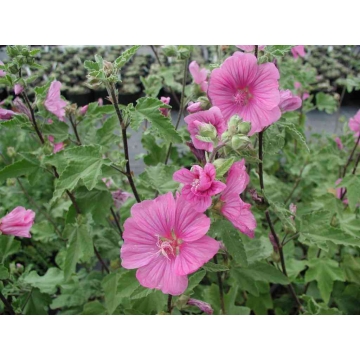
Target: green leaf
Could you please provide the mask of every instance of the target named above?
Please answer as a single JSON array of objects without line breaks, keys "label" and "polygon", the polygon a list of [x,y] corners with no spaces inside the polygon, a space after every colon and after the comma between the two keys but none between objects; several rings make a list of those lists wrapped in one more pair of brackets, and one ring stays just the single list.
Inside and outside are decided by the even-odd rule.
[{"label": "green leaf", "polygon": [[299,131],[295,125],[295,124],[288,122],[282,122],[278,124],[282,127],[283,127],[292,134],[295,139],[306,148],[309,153],[310,151],[310,150],[306,142],[306,139],[304,135]]},{"label": "green leaf", "polygon": [[9,271],[8,270],[4,265],[0,264],[0,280],[4,280],[8,279],[9,275]]},{"label": "green leaf", "polygon": [[64,233],[64,237],[68,238],[69,246],[67,249],[64,267],[64,275],[66,281],[70,279],[72,274],[75,273],[76,265],[79,260],[86,261],[90,259],[94,255],[93,242],[90,228],[88,224],[81,224],[77,223],[75,224],[70,224],[65,227]]},{"label": "green leaf", "polygon": [[226,159],[222,159],[220,160],[222,161],[217,163],[217,160],[215,160],[214,165],[216,168],[216,178],[219,179],[225,175],[226,173],[230,168],[233,163],[234,163],[235,159],[234,157],[230,157]]},{"label": "green leaf", "polygon": [[296,233],[296,230],[295,223],[291,218],[292,213],[287,209],[283,207],[284,205],[269,200],[270,205],[272,210],[273,210],[280,220],[285,230],[289,231],[291,233]]},{"label": "green leaf", "polygon": [[150,166],[146,168],[144,173],[142,173],[139,177],[145,186],[150,186],[161,194],[164,194],[170,191],[175,191],[179,187],[179,183],[175,182],[172,178],[175,171],[176,171],[176,167],[171,165],[167,165],[160,163],[156,166]]},{"label": "green leaf", "polygon": [[152,134],[148,133],[144,133],[141,141],[143,146],[147,151],[148,149],[148,154],[144,157],[144,161],[146,165],[156,165],[159,163],[164,163],[166,156],[166,148],[165,144],[162,144],[162,146],[159,146],[156,141],[156,139]]},{"label": "green leaf", "polygon": [[193,289],[200,283],[205,276],[207,271],[201,270],[189,276],[189,281],[188,286],[185,292],[185,294],[189,295],[191,294]]},{"label": "green leaf", "polygon": [[331,293],[333,288],[334,281],[345,281],[345,276],[343,270],[339,266],[338,262],[328,258],[314,258],[316,259],[311,259],[308,263],[309,268],[306,272],[305,277],[305,282],[310,282],[316,280],[322,298],[326,304],[329,302]]},{"label": "green leaf", "polygon": [[21,247],[21,242],[16,240],[15,241],[13,237],[7,236],[0,236],[0,259],[1,259],[0,263],[4,263],[7,257],[14,254],[19,252]]},{"label": "green leaf", "polygon": [[66,123],[62,121],[54,120],[52,124],[47,123],[43,125],[42,129],[42,133],[45,135],[50,135],[54,137],[55,144],[56,143],[61,142],[67,139],[69,134],[69,127]]},{"label": "green leaf", "polygon": [[0,183],[9,178],[14,178],[19,177],[24,175],[28,175],[32,173],[37,170],[38,166],[24,159],[23,159],[12,164],[4,167],[4,168],[0,170]]},{"label": "green leaf", "polygon": [[135,117],[137,125],[140,125],[139,120],[145,119],[149,121],[154,129],[156,129],[161,137],[166,140],[173,143],[182,143],[182,138],[175,129],[174,125],[172,124],[171,119],[162,115],[159,109],[162,108],[172,108],[159,100],[154,98],[141,98],[137,100],[137,104],[135,108],[135,112],[131,115],[133,119]]},{"label": "green leaf", "polygon": [[268,258],[273,252],[273,248],[270,242],[268,237],[267,237],[261,236],[263,237],[251,239],[247,237],[243,237],[243,241],[245,248],[247,260],[249,264],[252,264],[261,260]]},{"label": "green leaf", "polygon": [[60,176],[61,175],[68,165],[68,161],[66,157],[66,151],[62,151],[55,154],[52,154],[44,157],[43,162],[46,165],[50,165],[55,166],[55,167]]},{"label": "green leaf", "polygon": [[54,230],[54,226],[48,221],[47,220],[39,222],[38,222],[33,225],[31,229],[32,234],[34,235],[33,239],[35,240],[33,241],[39,241],[48,242],[52,240],[57,236]]},{"label": "green leaf", "polygon": [[350,174],[346,176],[345,177],[336,187],[339,188],[345,187],[347,191],[346,194],[349,203],[349,207],[352,212],[354,212],[356,208],[357,204],[359,204],[360,202],[360,176],[356,175]]},{"label": "green leaf", "polygon": [[266,131],[264,131],[263,139],[264,147],[264,152],[270,154],[275,154],[279,152],[284,146],[285,144],[285,135],[284,131],[279,129],[279,128],[275,123],[274,125],[269,127]]},{"label": "green leaf", "polygon": [[82,314],[83,315],[106,315],[107,313],[106,309],[102,303],[101,303],[97,300],[96,300],[85,304],[84,307]]},{"label": "green leaf", "polygon": [[85,60],[84,65],[85,68],[90,71],[99,71],[100,69],[99,63],[88,60]]},{"label": "green leaf", "polygon": [[28,294],[25,294],[23,299],[24,303],[27,301],[23,311],[22,314],[25,315],[47,315],[48,313],[48,307],[51,302],[51,299],[49,295],[41,293],[38,289],[33,289],[31,292],[30,296],[27,300]]},{"label": "green leaf", "polygon": [[265,47],[265,51],[273,56],[277,57],[281,57],[283,56],[290,51],[293,46],[294,45],[269,45]]},{"label": "green leaf", "polygon": [[210,137],[206,137],[198,135],[194,136],[199,140],[203,142],[205,142],[212,143],[213,141]]},{"label": "green leaf", "polygon": [[151,74],[152,75],[149,75],[145,78],[141,76],[140,79],[144,87],[144,91],[146,95],[146,96],[155,98],[156,97],[157,97],[160,91],[163,86],[161,77],[160,76]]},{"label": "green leaf", "polygon": [[135,45],[123,52],[120,57],[117,58],[114,63],[115,67],[119,70],[126,64],[137,51],[141,46],[142,45]]},{"label": "green leaf", "polygon": [[254,263],[247,268],[236,269],[239,271],[243,274],[246,274],[254,280],[259,281],[264,281],[277,284],[285,285],[289,284],[289,280],[282,272],[278,270],[273,266],[262,262]]},{"label": "green leaf", "polygon": [[36,271],[32,271],[25,276],[23,280],[25,283],[29,284],[34,287],[38,288],[42,293],[46,293],[51,295],[55,293],[57,289],[57,286],[62,284],[64,280],[64,272],[57,268],[49,268],[44,276],[39,276]]},{"label": "green leaf", "polygon": [[329,114],[331,114],[335,112],[338,106],[338,102],[337,101],[332,95],[326,94],[322,92],[320,92],[316,94],[316,104],[318,108],[320,111],[324,111]]},{"label": "green leaf", "polygon": [[228,267],[222,264],[216,264],[212,262],[208,262],[202,266],[202,268],[209,272],[219,272],[228,271],[229,269]]},{"label": "green leaf", "polygon": [[108,118],[105,122],[101,128],[96,131],[96,144],[99,145],[106,147],[104,148],[109,148],[113,146],[115,144],[120,141],[120,136],[114,133],[114,131],[119,129],[119,123],[118,119],[116,115],[113,115]]},{"label": "green leaf", "polygon": [[229,253],[234,259],[237,263],[243,266],[247,266],[248,264],[245,248],[242,239],[238,230],[234,228],[232,224],[228,220],[222,219],[224,220],[219,220],[215,222],[211,225],[211,231],[214,237],[215,237],[219,240],[223,241]]},{"label": "green leaf", "polygon": [[353,282],[359,285],[360,285],[360,263],[359,258],[356,258],[348,254],[345,254],[341,263],[341,267],[344,271],[346,280],[350,282]]},{"label": "green leaf", "polygon": [[100,146],[79,146],[65,151],[65,156],[69,162],[66,168],[60,175],[60,177],[56,182],[53,200],[59,198],[65,190],[73,190],[81,179],[90,192],[95,187],[102,173],[102,167],[106,161],[102,158],[102,154]]}]

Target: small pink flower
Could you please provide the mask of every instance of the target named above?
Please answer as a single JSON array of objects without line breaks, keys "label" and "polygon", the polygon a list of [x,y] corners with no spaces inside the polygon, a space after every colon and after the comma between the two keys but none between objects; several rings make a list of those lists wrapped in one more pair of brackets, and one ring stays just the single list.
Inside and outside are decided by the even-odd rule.
[{"label": "small pink flower", "polygon": [[336,143],[339,150],[341,150],[345,147],[344,146],[340,138],[338,137],[337,137],[334,139]]},{"label": "small pink flower", "polygon": [[[345,188],[336,188],[336,197],[339,199],[341,199],[342,196],[346,190]],[[335,185],[339,185],[341,183],[342,179],[343,178],[339,178],[335,183]],[[343,199],[343,203],[345,204],[348,204],[348,199]]]},{"label": "small pink flower", "polygon": [[52,113],[56,116],[62,121],[64,121],[65,112],[65,108],[67,104],[66,101],[62,100],[60,96],[60,92],[61,84],[59,81],[53,81],[50,86],[46,99],[44,104],[47,110]]},{"label": "small pink flower", "polygon": [[4,109],[5,108],[0,108],[0,120],[8,120],[12,118],[12,116],[16,115],[16,113],[10,110]]},{"label": "small pink flower", "polygon": [[354,133],[354,135],[357,139],[360,135],[360,109],[355,115],[353,118],[350,118],[349,123],[349,127]]},{"label": "small pink flower", "polygon": [[13,102],[16,111],[21,113],[25,115],[30,119],[31,119],[31,114],[29,109],[28,108],[19,97],[16,97],[14,101]]},{"label": "small pink flower", "polygon": [[246,161],[243,160],[235,162],[228,171],[228,175],[226,181],[226,187],[220,197],[219,202],[215,204],[214,209],[218,209],[235,227],[243,233],[252,238],[254,237],[254,231],[256,227],[256,221],[254,216],[250,210],[251,209],[251,205],[242,201],[242,200],[239,196],[245,189],[249,182],[249,176],[246,171],[245,162]]},{"label": "small pink flower", "polygon": [[292,94],[290,90],[281,90],[280,93],[280,101],[279,106],[282,112],[284,113],[289,111],[293,111],[301,107],[302,103],[302,102],[301,98]]},{"label": "small pink flower", "polygon": [[192,114],[193,113],[195,113],[203,110],[201,106],[201,103],[199,102],[189,102],[187,109],[188,112]]},{"label": "small pink flower", "polygon": [[136,276],[141,285],[148,288],[161,290],[164,294],[179,295],[185,291],[188,285],[187,275],[196,271],[213,257],[219,250],[219,242],[210,237],[205,235],[208,231],[210,226],[210,219],[205,215],[194,211],[193,206],[180,195],[175,200],[171,192],[151,200],[146,200],[134,205],[131,209],[131,217],[124,222],[124,243],[121,249],[122,266],[127,269],[137,269]]},{"label": "small pink flower", "polygon": [[300,82],[294,82],[294,85],[295,89],[300,89],[302,86]]},{"label": "small pink flower", "polygon": [[98,100],[98,105],[101,106],[103,105],[103,100],[104,99],[100,98]]},{"label": "small pink flower", "polygon": [[192,61],[189,66],[189,70],[193,78],[195,83],[199,85],[201,90],[204,92],[206,92],[208,88],[208,84],[207,80],[208,70],[204,68],[201,69],[196,61]]},{"label": "small pink flower", "polygon": [[301,57],[305,57],[306,53],[305,52],[304,45],[296,45],[298,46],[294,46],[291,50],[292,54],[295,59],[299,57],[299,56]]},{"label": "small pink flower", "polygon": [[[0,69],[0,77],[5,77],[6,73],[4,70]],[[4,65],[5,64],[1,61],[0,60],[0,65]]]},{"label": "small pink flower", "polygon": [[195,306],[197,307],[203,312],[209,315],[211,315],[213,314],[213,310],[210,304],[207,303],[203,301],[191,298],[190,298],[187,303],[187,305]]},{"label": "small pink flower", "polygon": [[[163,113],[161,114],[167,117],[169,113],[169,110],[171,109],[165,108],[160,108],[160,112]],[[161,97],[161,102],[163,102],[165,104],[169,105],[170,101],[170,97]]]},{"label": "small pink flower", "polygon": [[279,72],[273,63],[265,63],[258,66],[256,56],[240,52],[236,52],[231,56],[225,60],[221,67],[213,70],[211,75],[209,84],[208,95],[213,105],[219,107],[225,119],[228,120],[233,115],[239,115],[246,122],[251,122],[251,129],[248,135],[253,135],[254,133],[262,131],[264,127],[269,125],[280,119],[281,113],[279,106],[280,98],[278,87]]},{"label": "small pink flower", "polygon": [[189,170],[184,168],[175,172],[172,179],[185,185],[182,189],[182,194],[186,200],[190,202],[195,210],[199,212],[203,212],[211,206],[212,201],[211,197],[223,191],[226,187],[226,185],[219,181],[215,180],[216,174],[216,170],[213,164],[207,163],[204,168],[197,165],[195,165]]},{"label": "small pink flower", "polygon": [[15,96],[16,95],[22,94],[21,93],[24,89],[22,85],[20,84],[15,84],[14,89]]},{"label": "small pink flower", "polygon": [[[245,52],[253,52],[255,49],[255,45],[234,45],[238,48],[244,51]],[[259,52],[260,51],[264,50],[265,46],[266,45],[259,45],[258,48]]]},{"label": "small pink flower", "polygon": [[295,204],[291,203],[289,207],[290,212],[294,215],[296,215],[297,207]]},{"label": "small pink flower", "polygon": [[310,97],[309,93],[305,92],[304,94],[303,92],[302,99],[303,101]]},{"label": "small pink flower", "polygon": [[18,206],[5,216],[0,219],[0,234],[17,236],[22,237],[31,238],[30,230],[34,222],[35,214],[32,210],[27,210],[20,206]]},{"label": "small pink flower", "polygon": [[102,180],[109,189],[113,184],[113,180],[110,178],[102,178]]},{"label": "small pink flower", "polygon": [[88,105],[84,105],[86,106],[81,107],[79,111],[81,115],[85,115],[88,109]]},{"label": "small pink flower", "polygon": [[133,195],[127,192],[120,189],[116,191],[114,191],[111,193],[114,201],[114,206],[117,208],[115,209],[120,209],[121,206],[125,203],[128,198],[133,197]]},{"label": "small pink flower", "polygon": [[188,129],[190,133],[192,141],[194,145],[197,149],[205,150],[209,152],[213,151],[213,142],[206,142],[199,140],[196,136],[200,135],[201,130],[204,125],[209,124],[213,126],[216,130],[218,138],[220,139],[221,135],[226,131],[227,127],[226,121],[225,121],[219,108],[214,106],[210,110],[202,111],[186,116],[184,120],[188,125]]},{"label": "small pink flower", "polygon": [[[53,145],[53,152],[54,154],[64,149],[65,145],[63,142],[58,143],[54,143],[54,136],[50,135],[48,137],[49,142]],[[47,122],[52,125],[53,121],[52,119],[48,119]]]}]

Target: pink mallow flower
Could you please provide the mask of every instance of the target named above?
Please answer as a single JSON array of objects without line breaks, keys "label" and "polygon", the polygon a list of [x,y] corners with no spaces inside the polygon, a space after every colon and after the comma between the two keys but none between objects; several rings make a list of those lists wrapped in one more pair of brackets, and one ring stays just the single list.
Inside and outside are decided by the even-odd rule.
[{"label": "pink mallow flower", "polygon": [[205,133],[213,131],[216,137],[220,139],[222,134],[227,130],[227,124],[223,117],[221,112],[219,108],[214,106],[208,110],[199,112],[186,116],[184,120],[188,125],[188,130],[190,133],[192,141],[194,145],[197,149],[204,150],[211,152],[213,151],[213,142],[207,142],[199,140],[197,136],[204,136],[204,132]]},{"label": "pink mallow flower", "polygon": [[30,119],[31,119],[31,114],[29,109],[28,108],[19,97],[16,97],[13,102],[14,106],[16,111],[25,115]]},{"label": "pink mallow flower", "polygon": [[112,179],[110,178],[102,178],[102,180],[105,184],[107,187],[108,188],[109,188],[114,184]]},{"label": "pink mallow flower", "polygon": [[16,115],[16,113],[10,110],[4,109],[5,108],[0,108],[0,120],[8,120],[12,118],[12,116]]},{"label": "pink mallow flower", "polygon": [[133,197],[133,195],[127,192],[120,189],[119,190],[111,192],[114,201],[114,205],[116,209],[120,209],[121,206],[125,203],[128,198]]},{"label": "pink mallow flower", "polygon": [[24,207],[18,206],[5,216],[0,219],[0,234],[17,236],[22,237],[31,238],[30,230],[34,222],[35,212],[31,210],[26,210]]},{"label": "pink mallow flower", "polygon": [[[6,73],[4,70],[0,69],[0,77],[5,77]],[[1,61],[0,60],[0,65],[4,65],[5,64]]]},{"label": "pink mallow flower", "polygon": [[193,78],[194,82],[200,86],[201,91],[206,92],[208,88],[208,84],[207,80],[208,70],[204,68],[201,69],[196,61],[192,61],[189,66],[189,70]]},{"label": "pink mallow flower", "polygon": [[239,196],[245,189],[249,182],[249,176],[246,171],[245,162],[246,161],[242,160],[234,163],[229,169],[226,181],[226,187],[219,199],[218,203],[214,205],[214,209],[219,211],[226,218],[239,230],[243,233],[252,238],[254,237],[254,231],[257,225],[255,218],[251,211],[251,205],[242,201],[242,200]]},{"label": "pink mallow flower", "polygon": [[349,127],[354,133],[354,135],[357,139],[360,135],[360,109],[355,115],[353,118],[350,118],[349,123]]},{"label": "pink mallow flower", "polygon": [[226,185],[219,181],[215,180],[216,174],[216,170],[213,164],[207,163],[204,168],[197,165],[195,165],[189,170],[184,168],[175,172],[172,179],[185,185],[182,189],[182,194],[186,200],[190,202],[195,210],[199,212],[203,212],[211,206],[212,201],[211,197],[223,191],[226,187]]},{"label": "pink mallow flower", "polygon": [[338,137],[337,136],[334,140],[336,143],[339,150],[341,150],[345,147],[344,146],[340,138]]},{"label": "pink mallow flower", "polygon": [[213,310],[210,304],[207,303],[203,301],[191,298],[190,298],[187,303],[187,305],[195,306],[197,307],[203,312],[209,315],[211,315],[213,314]]},{"label": "pink mallow flower", "polygon": [[294,82],[294,85],[295,89],[300,89],[302,86],[300,82]]},{"label": "pink mallow flower", "polygon": [[22,85],[20,84],[15,84],[14,87],[14,91],[15,95],[17,95],[21,94],[24,89]]},{"label": "pink mallow flower", "polygon": [[284,113],[289,111],[293,111],[301,107],[302,103],[302,101],[300,97],[293,95],[291,91],[289,90],[281,90],[280,93],[280,101],[279,106],[283,114]]},{"label": "pink mallow flower", "polygon": [[88,105],[84,105],[86,106],[81,107],[79,111],[81,116],[85,115],[88,109]]},{"label": "pink mallow flower", "polygon": [[134,205],[131,209],[131,217],[124,222],[124,243],[121,249],[122,266],[127,269],[137,269],[136,276],[141,285],[148,288],[161,290],[164,294],[179,295],[185,291],[188,285],[187,275],[193,273],[206,263],[218,252],[221,243],[206,235],[210,227],[210,219],[205,215],[194,211],[192,204],[179,195],[175,200],[171,192],[151,200],[146,200]]},{"label": "pink mallow flower", "polygon": [[192,114],[193,113],[195,113],[203,110],[201,106],[201,102],[189,102],[187,109],[188,112]]},{"label": "pink mallow flower", "polygon": [[[245,52],[253,52],[255,49],[255,45],[234,45],[238,48],[244,51]],[[259,45],[258,48],[259,52],[260,51],[264,50],[265,46],[266,45]]]},{"label": "pink mallow flower", "polygon": [[225,119],[228,120],[233,115],[239,115],[246,122],[251,122],[251,129],[248,135],[252,135],[257,132],[260,132],[264,127],[269,125],[280,119],[281,113],[279,106],[280,98],[278,79],[279,79],[279,72],[273,63],[265,63],[258,66],[256,57],[251,54],[247,54],[240,52],[235,52],[233,56],[228,57],[220,67],[212,71],[208,91],[208,95],[213,105],[219,107]]},{"label": "pink mallow flower", "polygon": [[44,104],[47,110],[52,113],[56,116],[62,121],[64,121],[65,112],[65,108],[67,104],[66,101],[62,100],[60,96],[60,92],[61,84],[59,81],[53,81],[50,86],[46,99]]},{"label": "pink mallow flower", "polygon": [[[162,115],[167,117],[169,113],[169,110],[171,109],[165,108],[160,108],[160,113],[161,111]],[[160,101],[167,105],[169,105],[170,101],[170,97],[161,97]]]},{"label": "pink mallow flower", "polygon": [[292,54],[295,59],[299,57],[299,56],[301,57],[305,57],[306,53],[305,52],[304,45],[296,45],[298,46],[294,46],[291,50]]}]

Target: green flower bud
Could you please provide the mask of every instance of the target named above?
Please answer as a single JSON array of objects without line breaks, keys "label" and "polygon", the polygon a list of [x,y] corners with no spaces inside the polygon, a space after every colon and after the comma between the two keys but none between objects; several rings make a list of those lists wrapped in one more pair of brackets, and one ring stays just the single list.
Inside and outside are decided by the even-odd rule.
[{"label": "green flower bud", "polygon": [[233,115],[230,119],[228,125],[230,127],[234,127],[236,128],[241,121],[241,118],[237,115]]},{"label": "green flower bud", "polygon": [[215,140],[217,136],[217,131],[215,127],[211,124],[202,124],[199,129],[199,134],[201,137],[205,137]]},{"label": "green flower bud", "polygon": [[14,186],[16,181],[15,180],[14,178],[8,178],[6,182],[6,185],[9,186]]},{"label": "green flower bud", "polygon": [[206,96],[203,96],[199,97],[197,101],[200,102],[202,110],[206,110],[210,109],[211,105],[209,100]]},{"label": "green flower bud", "polygon": [[164,46],[161,48],[165,56],[170,57],[178,56],[177,55],[177,47],[173,45],[167,45],[169,46]]},{"label": "green flower bud", "polygon": [[221,138],[222,142],[226,142],[229,137],[230,136],[229,131],[225,131],[222,135]]},{"label": "green flower bud", "polygon": [[251,123],[249,122],[241,122],[238,126],[238,132],[241,134],[247,135],[249,132],[251,128]]},{"label": "green flower bud", "polygon": [[15,151],[14,147],[8,147],[7,150],[7,155],[10,157],[15,157],[16,155],[16,149]]},{"label": "green flower bud", "polygon": [[231,140],[231,145],[234,150],[237,150],[241,148],[245,148],[250,142],[249,138],[247,136],[239,135],[234,135]]}]

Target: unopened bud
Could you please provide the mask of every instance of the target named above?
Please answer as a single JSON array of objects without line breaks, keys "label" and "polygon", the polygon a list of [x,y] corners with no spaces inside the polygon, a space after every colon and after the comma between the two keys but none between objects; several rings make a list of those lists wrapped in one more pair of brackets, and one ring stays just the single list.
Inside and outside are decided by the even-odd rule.
[{"label": "unopened bud", "polygon": [[233,115],[230,119],[228,125],[229,130],[232,134],[236,134],[237,130],[237,128],[241,120],[239,116],[237,115]]},{"label": "unopened bud", "polygon": [[191,298],[190,298],[187,303],[189,305],[195,306],[197,307],[203,312],[209,315],[211,315],[213,314],[213,310],[210,304],[207,303],[203,301]]},{"label": "unopened bud", "polygon": [[241,148],[245,148],[249,143],[250,141],[248,137],[243,135],[234,135],[231,140],[231,145],[234,150],[237,150]]},{"label": "unopened bud", "polygon": [[211,105],[209,99],[205,96],[200,96],[198,99],[199,103],[200,101],[201,107],[204,110],[210,109]]},{"label": "unopened bud", "polygon": [[13,178],[8,178],[6,181],[6,185],[9,186],[14,186],[15,184],[15,179]]},{"label": "unopened bud", "polygon": [[7,150],[7,155],[10,157],[15,157],[16,155],[16,151],[14,147],[8,147]]},{"label": "unopened bud", "polygon": [[195,113],[203,110],[201,106],[201,103],[199,102],[190,102],[187,108],[187,111],[192,114],[193,113]]},{"label": "unopened bud", "polygon": [[105,60],[103,62],[105,74],[107,77],[111,75],[112,75],[113,71],[113,65],[112,63]]},{"label": "unopened bud", "polygon": [[215,140],[217,136],[217,131],[215,127],[211,124],[202,124],[199,129],[199,134],[201,137],[205,137]]},{"label": "unopened bud", "polygon": [[168,46],[164,46],[161,48],[165,56],[170,57],[178,56],[177,55],[177,47],[173,45],[166,45]]},{"label": "unopened bud", "polygon": [[251,128],[251,123],[247,122],[241,122],[238,126],[238,132],[241,134],[247,135],[249,132]]}]

